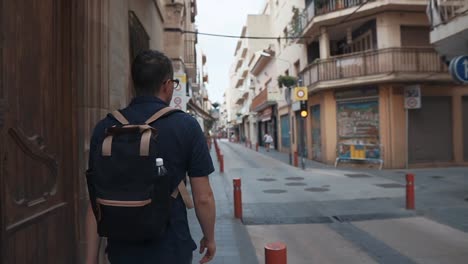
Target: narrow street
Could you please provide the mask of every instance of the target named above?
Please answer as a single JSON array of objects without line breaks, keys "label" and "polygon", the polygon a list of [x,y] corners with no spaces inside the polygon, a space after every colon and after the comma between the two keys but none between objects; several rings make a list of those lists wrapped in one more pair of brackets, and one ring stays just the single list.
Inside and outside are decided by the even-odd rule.
[{"label": "narrow street", "polygon": [[[254,248],[259,263],[264,263],[264,245],[269,242],[282,241],[288,245],[288,263],[298,264],[323,263],[465,263],[468,256],[468,203],[465,199],[468,195],[467,168],[459,168],[412,170],[416,175],[416,210],[405,210],[405,171],[337,169],[328,167],[299,169],[286,164],[288,155],[274,151],[266,153],[263,148],[258,153],[239,144],[220,141],[220,147],[225,159],[225,173],[220,175],[218,170],[212,177],[218,209],[218,247],[220,251],[215,263],[255,263],[255,258],[249,258],[249,246]],[[242,178],[243,224],[233,219],[232,202],[232,182],[234,178]],[[193,221],[192,229],[196,235],[197,227]],[[241,235],[244,226],[249,235]],[[224,250],[225,244],[230,250]],[[215,163],[216,155],[212,152]],[[235,251],[242,252],[242,256]]]}]

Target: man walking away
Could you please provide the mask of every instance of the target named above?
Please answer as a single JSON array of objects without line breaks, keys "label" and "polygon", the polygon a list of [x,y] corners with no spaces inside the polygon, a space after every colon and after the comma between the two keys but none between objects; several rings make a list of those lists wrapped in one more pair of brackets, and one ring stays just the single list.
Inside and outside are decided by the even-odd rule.
[{"label": "man walking away", "polygon": [[[86,218],[87,251],[86,264],[96,264],[99,244],[98,234],[108,234],[108,244],[106,250],[109,260],[113,264],[148,264],[165,263],[188,264],[192,262],[192,253],[197,247],[191,236],[188,225],[186,208],[192,202],[185,189],[184,181],[189,175],[196,215],[204,236],[200,242],[200,253],[206,252],[200,263],[206,263],[212,260],[216,251],[214,236],[215,214],[215,203],[208,176],[214,169],[204,135],[197,121],[186,113],[167,108],[172,99],[173,91],[178,85],[178,80],[173,79],[174,74],[171,60],[161,52],[150,50],[140,53],[134,60],[132,66],[132,77],[136,96],[127,108],[109,115],[98,123],[94,130],[90,146],[89,168],[87,172],[88,187],[91,199]],[[132,136],[140,136],[139,129],[141,133],[141,150],[140,141],[136,141],[138,149],[129,161],[124,160],[114,163],[124,167],[136,161],[145,163],[154,154],[158,158],[162,158],[167,173],[168,191],[162,194],[172,192],[171,197],[167,196],[167,221],[159,219],[147,208],[153,208],[147,203],[157,202],[156,195],[151,195],[147,198],[128,198],[122,201],[121,193],[115,193],[113,198],[101,198],[110,195],[96,187],[103,182],[98,176],[107,174],[101,163],[114,158],[126,150],[118,147],[120,143],[131,144],[131,140],[118,140],[124,132],[133,131]],[[126,210],[143,210],[142,206],[146,206],[145,213],[165,224],[157,237],[141,240],[141,236],[149,236],[145,231],[137,235],[115,226],[122,225],[122,218],[131,223],[141,215],[125,214]],[[130,176],[114,173],[104,179],[112,182],[112,188],[127,190],[127,186],[119,186],[124,181],[141,176],[138,172]],[[138,153],[146,153],[147,160],[140,160]],[[156,167],[141,168],[146,172],[156,171]],[[138,225],[131,225],[132,230],[145,230]],[[108,217],[119,212],[122,217]],[[166,109],[168,114],[160,116],[156,113],[166,113]],[[115,225],[104,225],[106,221]],[[155,182],[154,189],[160,188]],[[150,184],[150,192],[155,192]]]}]

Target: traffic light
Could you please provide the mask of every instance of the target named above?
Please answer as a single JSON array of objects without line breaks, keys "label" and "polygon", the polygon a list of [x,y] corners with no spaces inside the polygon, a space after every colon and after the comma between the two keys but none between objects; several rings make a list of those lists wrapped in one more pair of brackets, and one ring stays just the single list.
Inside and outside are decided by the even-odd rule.
[{"label": "traffic light", "polygon": [[300,115],[302,118],[306,118],[308,116],[307,101],[300,101]]}]

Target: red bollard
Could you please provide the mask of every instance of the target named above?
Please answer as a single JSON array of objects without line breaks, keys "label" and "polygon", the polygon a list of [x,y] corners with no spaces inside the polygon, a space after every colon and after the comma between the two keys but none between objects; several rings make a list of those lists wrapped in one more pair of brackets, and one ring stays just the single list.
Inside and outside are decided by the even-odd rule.
[{"label": "red bollard", "polygon": [[298,152],[296,152],[298,151],[294,152],[294,166],[297,167],[299,166],[298,161]]},{"label": "red bollard", "polygon": [[414,174],[407,174],[406,177],[406,183],[407,181],[406,188],[406,209],[410,210],[414,210],[415,208],[415,201],[414,182]]},{"label": "red bollard", "polygon": [[233,183],[234,203],[234,214],[235,218],[242,219],[242,202],[241,183],[241,179],[239,178],[235,178],[237,179],[233,179]]},{"label": "red bollard", "polygon": [[270,243],[265,246],[265,264],[287,264],[287,249],[286,244],[285,244],[281,242],[273,242],[275,243]]},{"label": "red bollard", "polygon": [[224,155],[220,154],[220,161],[219,159],[220,167],[220,173],[224,173]]},{"label": "red bollard", "polygon": [[258,153],[259,147],[259,143],[256,143],[256,150]]}]

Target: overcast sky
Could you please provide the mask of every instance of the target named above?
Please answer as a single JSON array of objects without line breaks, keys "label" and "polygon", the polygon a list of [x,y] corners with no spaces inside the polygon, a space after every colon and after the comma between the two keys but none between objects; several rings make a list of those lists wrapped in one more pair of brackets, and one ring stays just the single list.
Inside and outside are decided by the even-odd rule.
[{"label": "overcast sky", "polygon": [[[197,0],[198,10],[197,23],[199,32],[232,35],[239,36],[246,22],[247,14],[259,14],[266,0]],[[222,103],[222,97],[224,92],[229,85],[229,70],[234,58],[234,52],[238,39],[223,38],[199,35],[198,39],[199,46],[207,56],[207,69],[209,77],[209,83],[208,87],[209,97],[212,102],[217,102]]]}]

